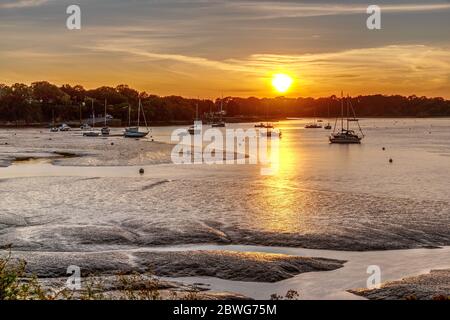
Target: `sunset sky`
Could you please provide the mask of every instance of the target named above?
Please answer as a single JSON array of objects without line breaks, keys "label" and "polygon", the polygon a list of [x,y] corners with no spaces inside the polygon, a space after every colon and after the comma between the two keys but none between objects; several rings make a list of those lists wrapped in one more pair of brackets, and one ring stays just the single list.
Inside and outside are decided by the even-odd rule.
[{"label": "sunset sky", "polygon": [[[125,83],[138,89],[161,95],[178,95],[210,98],[222,95],[270,97],[277,95],[270,86],[273,74],[281,73],[290,75],[295,81],[285,96],[321,96],[337,94],[343,89],[353,95],[373,93],[438,96],[450,97],[450,1],[363,1],[359,0],[341,1],[326,0],[294,1],[156,0],[152,1],[86,0],[71,1],[61,0],[0,0],[0,83],[31,82],[44,79],[57,84],[81,84],[88,88]],[[372,3],[382,7],[382,30],[374,31],[366,29],[366,7]],[[71,31],[66,28],[66,7],[71,4],[80,4],[82,12],[82,30]]]}]

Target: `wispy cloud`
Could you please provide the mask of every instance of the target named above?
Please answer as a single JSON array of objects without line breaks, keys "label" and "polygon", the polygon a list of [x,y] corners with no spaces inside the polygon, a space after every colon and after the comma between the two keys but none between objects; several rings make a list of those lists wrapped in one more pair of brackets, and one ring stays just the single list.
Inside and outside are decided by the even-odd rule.
[{"label": "wispy cloud", "polygon": [[0,1],[0,8],[5,9],[28,8],[26,7],[36,7],[47,3],[50,0],[21,0],[11,1],[7,0],[5,1]]},{"label": "wispy cloud", "polygon": [[118,53],[125,59],[132,57],[138,57],[142,59],[138,63],[149,66],[164,61],[167,65],[167,69],[171,70],[171,64],[176,63],[178,69],[183,69],[184,64],[196,66],[200,70],[207,70],[211,74],[221,73],[223,78],[232,77],[229,73],[241,75],[243,81],[254,79],[264,79],[279,71],[289,73],[298,78],[302,91],[314,94],[335,90],[338,81],[340,86],[353,88],[356,92],[371,90],[375,92],[409,92],[420,84],[421,90],[433,91],[445,87],[450,88],[449,78],[450,70],[450,57],[448,53],[448,48],[444,48],[422,45],[394,45],[372,48],[355,49],[333,52],[313,54],[291,55],[267,54],[254,54],[242,59],[232,59],[216,60],[193,56],[150,52],[141,48],[133,48],[117,45],[100,45],[90,49],[97,52]]},{"label": "wispy cloud", "polygon": [[[328,3],[312,4],[288,2],[266,2],[258,3],[245,1],[239,2],[223,3],[226,6],[240,12],[239,18],[252,19],[268,19],[283,18],[310,17],[365,13],[368,5],[356,4],[337,4],[332,2]],[[450,3],[430,3],[428,4],[384,4],[380,6],[384,13],[397,12],[418,12],[444,10],[450,10]]]}]

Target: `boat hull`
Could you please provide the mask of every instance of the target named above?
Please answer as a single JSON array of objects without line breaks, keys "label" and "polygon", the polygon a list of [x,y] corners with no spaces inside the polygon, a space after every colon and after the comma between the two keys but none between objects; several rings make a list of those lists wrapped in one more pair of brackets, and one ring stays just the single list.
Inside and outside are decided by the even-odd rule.
[{"label": "boat hull", "polygon": [[109,135],[110,133],[110,129],[106,127],[101,129],[101,134],[105,136]]},{"label": "boat hull", "polygon": [[89,137],[97,137],[101,134],[98,132],[86,132],[82,134],[84,135],[82,136]]},{"label": "boat hull", "polygon": [[125,132],[124,135],[125,138],[142,138],[146,137],[149,133],[147,132]]},{"label": "boat hull", "polygon": [[359,137],[334,137],[332,136],[329,138],[330,142],[330,143],[337,144],[361,144],[361,140],[363,140]]}]

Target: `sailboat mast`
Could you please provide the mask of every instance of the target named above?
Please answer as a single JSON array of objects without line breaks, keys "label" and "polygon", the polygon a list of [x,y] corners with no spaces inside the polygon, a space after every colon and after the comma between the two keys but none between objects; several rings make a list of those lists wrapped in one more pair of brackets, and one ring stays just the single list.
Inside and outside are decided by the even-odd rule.
[{"label": "sailboat mast", "polygon": [[104,125],[106,128],[107,124],[106,116],[107,108],[107,99],[105,99],[105,105],[104,120]]},{"label": "sailboat mast", "polygon": [[131,127],[131,107],[129,104],[128,117],[128,127]]},{"label": "sailboat mast", "polygon": [[344,122],[343,124],[344,114],[344,102],[343,91],[341,91],[341,131],[344,127]]},{"label": "sailboat mast", "polygon": [[94,101],[92,98],[91,101],[92,114],[93,118],[93,128],[95,128],[95,114],[94,105]]},{"label": "sailboat mast", "polygon": [[141,103],[141,99],[139,99],[138,112],[138,121],[137,126],[139,130],[140,121],[140,117]]},{"label": "sailboat mast", "polygon": [[350,99],[349,95],[347,95],[347,132],[349,129],[349,111]]},{"label": "sailboat mast", "polygon": [[198,121],[198,114],[199,106],[197,101],[196,106],[196,114],[195,121]]},{"label": "sailboat mast", "polygon": [[220,109],[220,122],[222,122],[223,105],[223,96],[222,94]]}]

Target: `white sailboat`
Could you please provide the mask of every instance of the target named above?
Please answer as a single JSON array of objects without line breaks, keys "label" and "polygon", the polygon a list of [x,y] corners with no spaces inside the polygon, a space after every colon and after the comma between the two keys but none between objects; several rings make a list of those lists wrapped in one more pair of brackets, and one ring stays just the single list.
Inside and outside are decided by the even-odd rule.
[{"label": "white sailboat", "polygon": [[110,129],[107,125],[107,101],[105,98],[104,115],[104,126],[101,130],[101,134],[104,136],[108,136],[110,133]]},{"label": "white sailboat", "polygon": [[[336,133],[338,119],[337,118],[334,131],[329,138],[330,143],[341,144],[360,144],[362,139],[364,138],[364,134],[359,124],[359,120],[356,117],[355,112],[351,103],[349,97],[346,102],[347,106],[347,117],[348,118],[344,119],[344,98],[342,93],[341,96],[341,119],[340,123],[341,125],[340,130]],[[357,122],[360,133],[359,135],[353,130],[350,129],[350,122]],[[353,118],[350,118],[349,116],[350,108],[353,113]],[[343,124],[346,122],[346,125]]]},{"label": "white sailboat", "polygon": [[99,133],[101,132],[95,131],[95,112],[93,104],[95,100],[91,99],[92,117],[92,128],[91,128],[88,130],[83,132],[83,136],[88,137],[97,137],[101,134]]},{"label": "white sailboat", "polygon": [[201,134],[201,129],[198,125],[198,124],[200,121],[198,114],[198,102],[196,105],[196,116],[194,121],[194,125],[189,128],[188,131],[190,135],[196,135]]},{"label": "white sailboat", "polygon": [[[331,130],[332,128],[332,126],[329,120],[327,124],[324,128],[326,130]],[[327,106],[328,108],[328,119],[330,119],[330,106],[329,102]]]},{"label": "white sailboat", "polygon": [[225,127],[226,125],[224,121],[223,120],[223,95],[222,97],[220,107],[219,121],[215,121],[212,123],[212,127]]},{"label": "white sailboat", "polygon": [[52,111],[52,126],[50,130],[50,132],[55,133],[53,132],[57,132],[60,130],[55,126],[55,122],[54,109]]},{"label": "white sailboat", "polygon": [[317,122],[316,115],[316,109],[314,106],[314,122],[310,123],[306,125],[305,126],[306,129],[315,129],[322,128],[322,125]]},{"label": "white sailboat", "polygon": [[147,130],[146,132],[140,131],[140,115],[142,106],[141,105],[141,99],[139,99],[138,114],[137,127],[130,127],[131,122],[130,118],[131,114],[131,110],[129,105],[129,127],[125,129],[124,133],[124,137],[127,138],[143,138],[147,136],[150,132],[148,128],[145,113],[143,110],[143,114],[145,125]]}]

